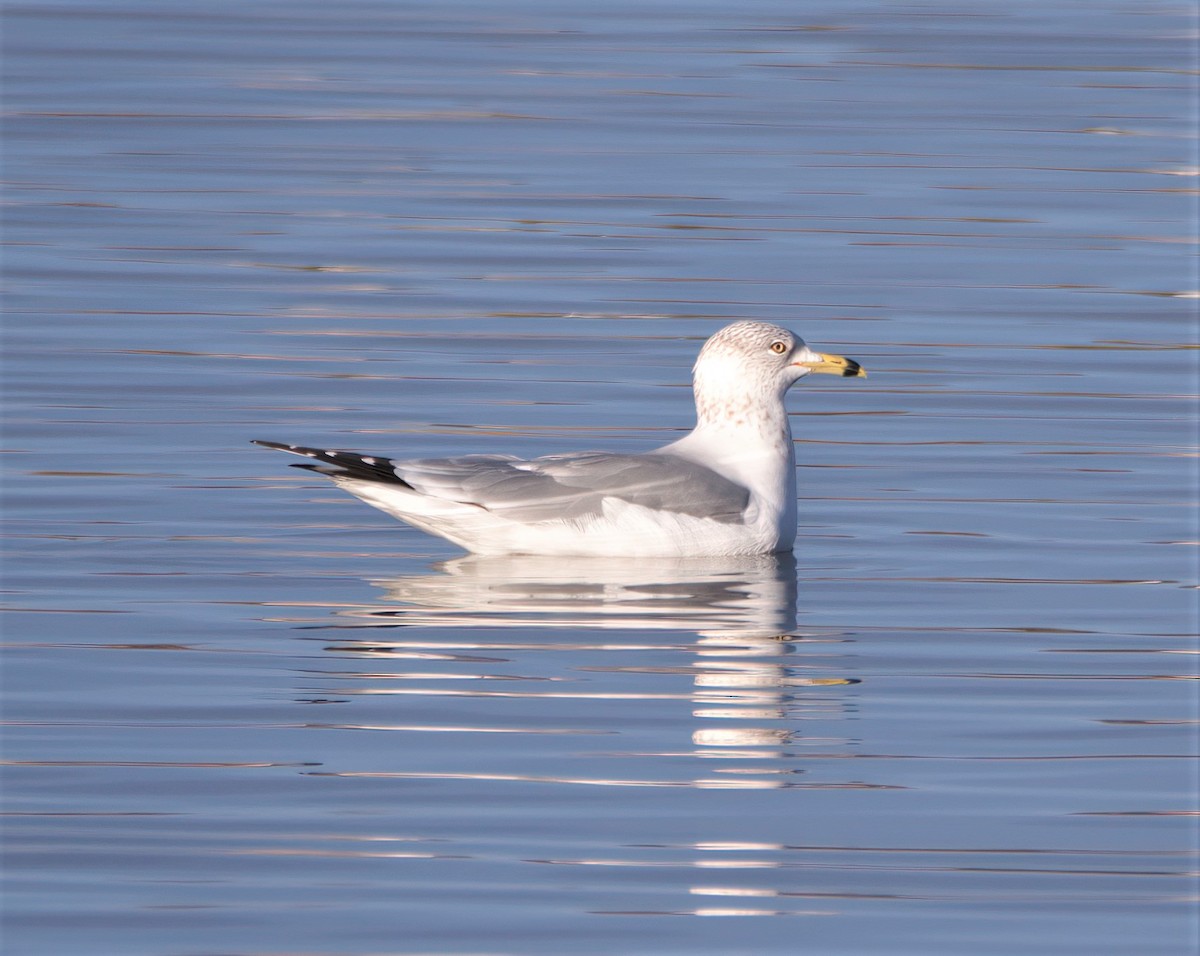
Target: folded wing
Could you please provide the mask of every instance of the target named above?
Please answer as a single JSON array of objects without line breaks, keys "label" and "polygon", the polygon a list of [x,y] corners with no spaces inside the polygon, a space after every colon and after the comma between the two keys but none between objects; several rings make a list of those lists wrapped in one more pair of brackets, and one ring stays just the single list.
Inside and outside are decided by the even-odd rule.
[{"label": "folded wing", "polygon": [[524,460],[509,456],[476,455],[442,459],[397,460],[259,441],[263,445],[318,460],[322,464],[297,466],[317,471],[337,480],[371,481],[408,488],[419,495],[478,507],[508,520],[523,523],[559,520],[578,520],[602,514],[604,499],[614,499],[646,508],[711,519],[725,523],[742,523],[749,501],[748,489],[690,460],[663,453],[632,455],[592,452]]},{"label": "folded wing", "polygon": [[584,518],[602,513],[604,498],[612,498],[643,507],[732,523],[742,522],[749,499],[749,490],[692,461],[665,454],[625,455],[595,452],[541,458],[528,461],[499,456],[482,456],[393,462],[397,475],[404,482],[423,494],[473,505],[518,522]]}]

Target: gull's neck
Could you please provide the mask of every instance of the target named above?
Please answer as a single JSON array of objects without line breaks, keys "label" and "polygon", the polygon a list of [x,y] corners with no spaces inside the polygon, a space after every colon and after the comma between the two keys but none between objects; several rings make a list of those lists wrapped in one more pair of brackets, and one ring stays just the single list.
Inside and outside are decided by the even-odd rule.
[{"label": "gull's neck", "polygon": [[781,494],[786,497],[795,484],[795,457],[790,426],[784,403],[785,384],[773,382],[749,381],[734,375],[706,374],[706,369],[697,367],[694,385],[697,421],[693,431],[670,447],[674,452],[704,463],[725,476],[775,497]]},{"label": "gull's neck", "polygon": [[696,402],[697,421],[694,432],[703,432],[717,436],[724,436],[745,445],[778,447],[791,442],[790,427],[782,395],[740,394],[709,395],[697,391]]},{"label": "gull's neck", "polygon": [[749,484],[758,484],[750,479],[757,475],[777,480],[776,469],[783,467],[790,474],[794,468],[794,450],[791,429],[783,402],[780,398],[768,403],[731,402],[717,405],[697,403],[697,425],[684,440],[691,446],[702,447],[709,463]]},{"label": "gull's neck", "polygon": [[776,378],[768,380],[746,374],[740,369],[725,362],[711,360],[697,364],[694,373],[694,393],[697,420],[695,431],[724,436],[743,445],[773,447],[791,446],[791,433],[783,397],[789,384]]}]

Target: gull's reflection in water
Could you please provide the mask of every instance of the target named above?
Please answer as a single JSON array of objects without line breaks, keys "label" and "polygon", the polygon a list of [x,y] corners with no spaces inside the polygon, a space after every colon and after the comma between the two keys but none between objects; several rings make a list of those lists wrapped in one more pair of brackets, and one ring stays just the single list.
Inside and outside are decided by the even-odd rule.
[{"label": "gull's reflection in water", "polygon": [[[846,741],[800,734],[804,719],[836,719],[845,706],[844,685],[857,682],[832,673],[828,645],[840,638],[796,634],[797,566],[791,554],[737,558],[623,559],[468,556],[442,564],[434,572],[372,581],[384,592],[379,606],[340,610],[345,637],[334,650],[400,660],[442,652],[576,650],[593,660],[596,650],[617,653],[613,665],[574,668],[614,675],[607,691],[503,691],[501,695],[640,700],[678,699],[690,703],[694,722],[690,749],[616,754],[622,757],[657,757],[660,771],[666,758],[700,757],[710,761],[703,776],[687,780],[576,780],[581,783],[754,788],[797,786],[797,761],[817,747]],[[552,629],[558,633],[549,642],[526,637],[516,642],[479,637],[479,629]],[[634,674],[671,679],[674,688],[681,676],[691,678],[690,692],[640,691],[646,684]],[[646,650],[687,656],[676,663],[644,663]],[[427,628],[458,630],[456,640],[432,640],[419,634]],[[681,641],[663,641],[669,631],[687,636]],[[598,631],[625,635],[598,639]],[[393,676],[420,679],[420,673]],[[485,692],[460,691],[477,697]]]},{"label": "gull's reflection in water", "polygon": [[394,611],[372,610],[370,617],[394,614],[406,623],[429,626],[570,627],[596,629],[636,629],[731,633],[772,637],[793,631],[796,621],[796,565],[792,555],[768,555],[738,558],[620,559],[609,558],[485,557],[471,555],[444,563],[438,573],[373,581],[398,608]]}]

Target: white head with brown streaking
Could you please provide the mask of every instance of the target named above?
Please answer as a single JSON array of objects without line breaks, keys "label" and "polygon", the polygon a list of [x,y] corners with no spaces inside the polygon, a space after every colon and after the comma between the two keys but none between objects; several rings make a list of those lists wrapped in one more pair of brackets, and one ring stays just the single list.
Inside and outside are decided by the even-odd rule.
[{"label": "white head with brown streaking", "polygon": [[698,426],[725,429],[755,428],[773,436],[787,424],[783,401],[786,391],[803,376],[817,371],[855,377],[865,375],[858,362],[838,356],[814,352],[795,334],[778,326],[752,321],[741,321],[725,327],[708,339],[698,357],[693,370],[693,383]]}]

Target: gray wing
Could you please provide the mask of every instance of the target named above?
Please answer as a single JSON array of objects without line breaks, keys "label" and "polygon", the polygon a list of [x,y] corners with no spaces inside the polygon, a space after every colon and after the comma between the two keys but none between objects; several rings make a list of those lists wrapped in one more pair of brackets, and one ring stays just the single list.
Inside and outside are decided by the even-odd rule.
[{"label": "gray wing", "polygon": [[528,461],[502,456],[474,456],[389,462],[400,480],[423,494],[474,505],[521,523],[565,518],[577,519],[601,513],[603,498],[614,498],[644,507],[731,523],[741,523],[750,498],[748,489],[697,463],[668,454],[623,455],[597,452],[539,458]]}]

